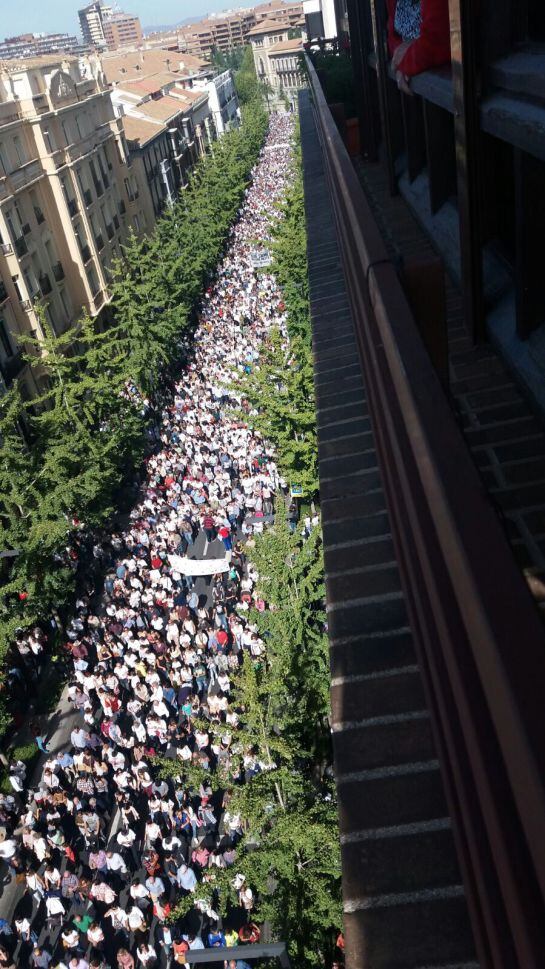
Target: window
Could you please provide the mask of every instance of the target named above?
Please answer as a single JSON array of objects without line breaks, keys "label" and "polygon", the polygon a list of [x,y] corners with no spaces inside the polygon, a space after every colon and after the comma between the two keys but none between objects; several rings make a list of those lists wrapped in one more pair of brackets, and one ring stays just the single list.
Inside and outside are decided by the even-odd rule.
[{"label": "window", "polygon": [[59,291],[59,296],[66,318],[69,320],[71,316],[71,309],[69,301],[68,295],[62,287]]},{"label": "window", "polygon": [[49,304],[45,309],[45,314],[54,335],[58,335],[58,332],[55,319],[51,310],[51,305]]},{"label": "window", "polygon": [[62,120],[62,128],[65,141],[67,146],[71,144],[73,139],[72,134],[71,128],[68,121]]},{"label": "window", "polygon": [[51,132],[45,127],[42,132],[46,148],[49,154],[56,150],[56,146],[54,138]]},{"label": "window", "polygon": [[138,215],[134,215],[133,218],[133,225],[136,233],[140,233],[140,221]]},{"label": "window", "polygon": [[56,260],[51,240],[47,239],[44,244],[46,252],[48,263],[51,268],[56,264]]},{"label": "window", "polygon": [[36,295],[38,290],[38,286],[36,278],[33,267],[29,266],[23,270],[23,277],[25,282],[26,288],[30,298],[32,298]]},{"label": "window", "polygon": [[0,176],[4,176],[8,170],[7,157],[3,143],[0,143]]},{"label": "window", "polygon": [[27,159],[25,150],[23,145],[19,136],[13,136],[13,146],[16,159],[19,166],[25,164]]},{"label": "window", "polygon": [[2,348],[3,352],[6,357],[12,357],[14,353],[8,334],[5,322],[3,318],[0,318],[0,344]]},{"label": "window", "polygon": [[97,295],[100,289],[98,278],[95,270],[92,265],[87,271],[87,277],[89,284],[93,297]]}]

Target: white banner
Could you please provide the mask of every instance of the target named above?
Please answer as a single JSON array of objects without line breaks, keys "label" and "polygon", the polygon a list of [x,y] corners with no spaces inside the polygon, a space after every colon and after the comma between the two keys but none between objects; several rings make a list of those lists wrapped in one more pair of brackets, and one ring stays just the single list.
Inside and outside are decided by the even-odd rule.
[{"label": "white banner", "polygon": [[191,559],[173,554],[168,556],[169,561],[173,569],[185,575],[200,576],[210,575],[227,572],[230,566],[231,553],[228,552],[227,557],[219,559],[209,559],[201,560]]}]

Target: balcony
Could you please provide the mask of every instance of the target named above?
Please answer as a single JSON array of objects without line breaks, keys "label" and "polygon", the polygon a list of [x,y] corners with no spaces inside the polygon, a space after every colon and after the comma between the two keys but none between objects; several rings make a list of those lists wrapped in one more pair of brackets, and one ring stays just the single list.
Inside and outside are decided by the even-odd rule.
[{"label": "balcony", "polygon": [[67,205],[70,216],[73,217],[78,213],[79,209],[77,201],[74,197],[71,199],[67,200]]},{"label": "balcony", "polygon": [[83,197],[86,207],[89,207],[92,203],[93,199],[92,198],[92,194],[90,189],[86,189],[83,193]]},{"label": "balcony", "polygon": [[83,262],[85,264],[91,260],[92,254],[89,246],[85,244],[80,250]]},{"label": "balcony", "polygon": [[113,224],[109,223],[106,227],[106,232],[109,240],[111,240],[113,237],[115,233]]},{"label": "balcony", "polygon": [[0,103],[0,125],[8,124],[18,120],[21,118],[21,110],[20,103],[16,101],[9,101]]},{"label": "balcony", "polygon": [[1,254],[5,256],[9,255],[13,253],[13,246],[9,243],[1,243],[0,246],[0,254]]},{"label": "balcony", "polygon": [[43,212],[39,206],[34,206],[34,212],[37,224],[41,224],[45,221],[45,217]]},{"label": "balcony", "polygon": [[43,113],[49,110],[50,106],[49,99],[47,93],[42,93],[33,96],[32,100],[34,109],[38,113]]},{"label": "balcony", "polygon": [[20,305],[23,311],[25,312],[29,312],[32,310],[33,306],[32,301],[29,299],[20,299]]},{"label": "balcony", "polygon": [[48,296],[52,291],[52,286],[49,277],[46,273],[41,273],[38,280],[42,296]]},{"label": "balcony", "polygon": [[25,238],[22,236],[14,241],[14,247],[16,255],[20,258],[28,254],[28,249],[27,244]]},{"label": "balcony", "polygon": [[22,231],[23,236],[25,236],[29,235],[31,231],[31,227],[29,223],[25,223],[22,227],[21,231]]},{"label": "balcony", "polygon": [[36,159],[25,163],[15,171],[9,173],[9,179],[13,189],[16,190],[34,181],[42,175],[43,171],[41,161]]},{"label": "balcony", "polygon": [[59,260],[52,268],[53,275],[56,281],[60,282],[64,279],[65,275],[62,264]]},{"label": "balcony", "polygon": [[87,79],[82,81],[76,82],[76,91],[78,99],[81,100],[92,96],[99,91],[97,83],[94,79]]},{"label": "balcony", "polygon": [[19,350],[10,357],[0,361],[0,369],[6,385],[11,385],[23,369],[25,365],[25,361],[23,358],[22,352]]},{"label": "balcony", "polygon": [[104,240],[103,236],[100,233],[95,236],[95,243],[98,251],[100,252],[104,247]]}]

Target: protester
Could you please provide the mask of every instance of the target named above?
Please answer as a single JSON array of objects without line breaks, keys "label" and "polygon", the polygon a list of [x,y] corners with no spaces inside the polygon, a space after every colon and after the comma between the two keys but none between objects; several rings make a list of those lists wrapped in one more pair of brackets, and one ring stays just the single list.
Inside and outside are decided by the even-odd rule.
[{"label": "protester", "polygon": [[450,29],[448,0],[386,0],[388,13],[388,45],[399,88],[405,93],[412,94],[409,84],[410,78],[429,69],[449,63],[451,58],[450,45]]}]

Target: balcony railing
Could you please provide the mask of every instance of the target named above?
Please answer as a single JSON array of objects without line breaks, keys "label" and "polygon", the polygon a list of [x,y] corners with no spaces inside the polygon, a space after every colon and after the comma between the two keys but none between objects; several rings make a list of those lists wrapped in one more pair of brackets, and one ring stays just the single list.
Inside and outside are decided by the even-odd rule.
[{"label": "balcony railing", "polygon": [[83,193],[83,197],[86,207],[89,207],[92,203],[93,199],[92,198],[92,194],[90,189],[86,189]]},{"label": "balcony railing", "polygon": [[70,216],[73,217],[78,213],[79,209],[77,201],[75,198],[67,200],[67,205]]},{"label": "balcony railing", "polygon": [[64,270],[61,262],[59,260],[53,267],[52,269],[54,277],[57,282],[61,282],[65,276]]},{"label": "balcony railing", "polygon": [[49,295],[52,291],[52,286],[49,277],[46,273],[41,273],[38,280],[41,292],[43,296]]},{"label": "balcony railing", "polygon": [[28,249],[27,244],[25,238],[22,236],[15,240],[14,245],[15,252],[17,256],[21,258],[28,253]]},{"label": "balcony railing", "polygon": [[5,255],[3,256],[9,255],[13,253],[13,246],[9,243],[1,243],[0,246],[0,254]]},{"label": "balcony railing", "polygon": [[449,403],[423,344],[396,269],[327,104],[314,67],[307,56],[314,114],[338,231],[340,251],[352,313],[392,533],[418,664],[423,678],[478,951],[487,966],[539,966],[543,961],[542,920],[535,914],[545,912],[545,764],[543,754],[543,691],[545,660],[543,624],[496,513],[466,447]]}]

